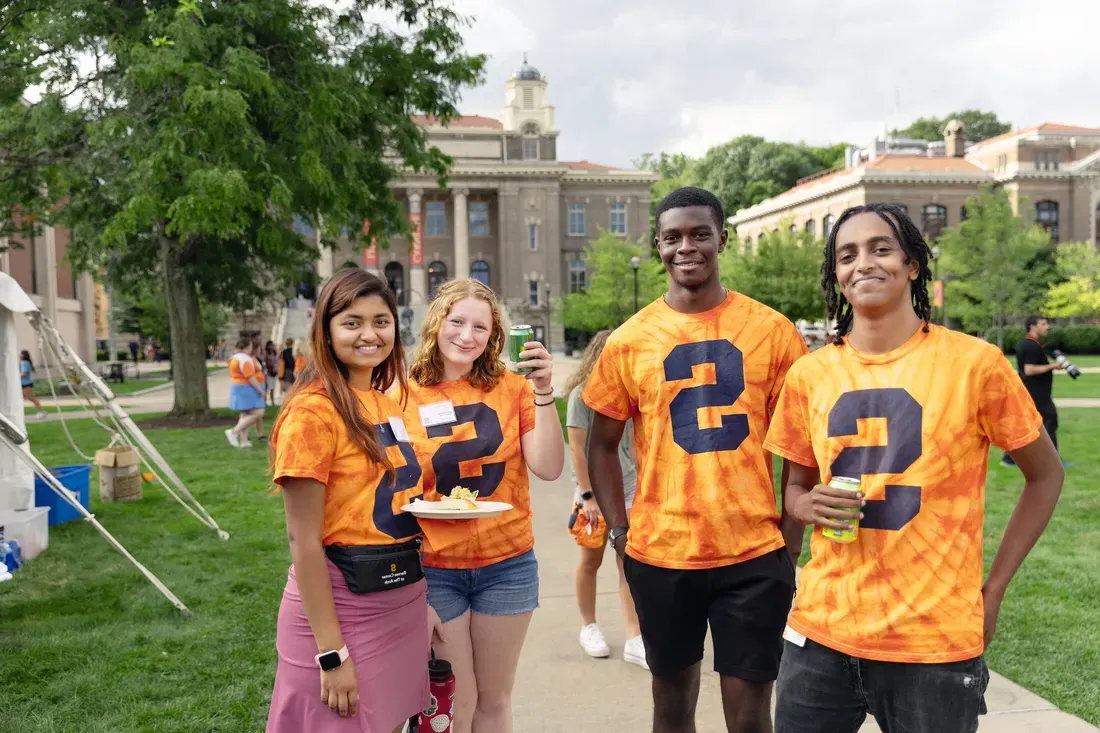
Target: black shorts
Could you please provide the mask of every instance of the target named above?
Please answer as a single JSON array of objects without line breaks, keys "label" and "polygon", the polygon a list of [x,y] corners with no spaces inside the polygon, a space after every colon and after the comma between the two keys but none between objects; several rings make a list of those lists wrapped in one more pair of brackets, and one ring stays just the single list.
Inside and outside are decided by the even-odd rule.
[{"label": "black shorts", "polygon": [[795,571],[786,549],[780,548],[762,556],[729,566],[699,570],[672,570],[649,565],[627,556],[624,562],[624,570],[636,607],[649,666],[655,677],[667,677],[677,674],[702,660],[708,623],[713,637],[715,671],[720,675],[740,678],[752,682],[768,682],[777,679],[782,649],[782,635],[792,603],[795,587]]}]

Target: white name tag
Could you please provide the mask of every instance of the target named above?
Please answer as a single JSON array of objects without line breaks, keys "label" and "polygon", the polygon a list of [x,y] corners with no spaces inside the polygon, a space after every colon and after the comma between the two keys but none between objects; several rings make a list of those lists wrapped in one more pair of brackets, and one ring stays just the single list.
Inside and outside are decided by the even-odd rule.
[{"label": "white name tag", "polygon": [[389,418],[389,423],[398,442],[411,442],[403,421],[401,418],[395,417]]},{"label": "white name tag", "polygon": [[804,647],[804,646],[808,638],[793,629],[788,625],[783,632],[783,638],[799,647]]},{"label": "white name tag", "polygon": [[428,427],[453,423],[457,421],[457,417],[452,402],[448,400],[418,407],[423,426]]}]

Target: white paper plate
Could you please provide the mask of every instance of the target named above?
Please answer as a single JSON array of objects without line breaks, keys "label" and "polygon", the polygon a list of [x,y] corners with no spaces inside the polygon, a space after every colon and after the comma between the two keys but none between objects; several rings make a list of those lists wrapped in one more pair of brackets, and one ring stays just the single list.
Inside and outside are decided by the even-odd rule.
[{"label": "white paper plate", "polygon": [[438,508],[434,502],[428,501],[415,501],[401,507],[402,511],[410,513],[418,517],[441,519],[471,519],[496,516],[506,511],[513,509],[513,505],[503,502],[477,500],[478,509],[457,511]]}]

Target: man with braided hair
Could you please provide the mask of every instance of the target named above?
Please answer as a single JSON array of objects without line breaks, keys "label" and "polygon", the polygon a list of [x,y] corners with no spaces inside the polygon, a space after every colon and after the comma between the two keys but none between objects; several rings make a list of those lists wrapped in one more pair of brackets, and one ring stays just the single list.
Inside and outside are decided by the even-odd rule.
[{"label": "man with braided hair", "polygon": [[[929,247],[901,207],[875,203],[844,211],[826,244],[822,281],[829,314],[838,323],[832,343],[794,364],[789,371],[763,447],[791,462],[784,508],[798,522],[823,528],[851,529],[853,512],[860,517],[854,542],[836,542],[816,530],[788,626],[777,688],[776,733],[855,733],[870,712],[882,730],[915,733],[974,733],[989,676],[982,653],[993,637],[1006,586],[1046,526],[1060,494],[1064,469],[1022,382],[997,348],[976,339],[930,324],[927,292]],[[984,490],[991,443],[1011,453],[1027,481],[984,584],[982,545]],[[838,475],[860,481],[858,493],[827,486]]]}]

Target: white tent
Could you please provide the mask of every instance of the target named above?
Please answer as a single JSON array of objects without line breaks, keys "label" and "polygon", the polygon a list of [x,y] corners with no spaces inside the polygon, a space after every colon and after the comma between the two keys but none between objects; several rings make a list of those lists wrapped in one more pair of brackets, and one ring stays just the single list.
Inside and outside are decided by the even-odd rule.
[{"label": "white tent", "polygon": [[[16,314],[37,312],[37,308],[16,282],[7,274],[0,272],[0,412],[21,432],[25,433],[24,420],[24,405],[18,371],[19,345],[17,341],[15,322]],[[0,449],[0,510],[19,510],[32,508],[34,504],[34,472],[10,450]],[[23,443],[18,449],[30,454],[29,443]]]}]

